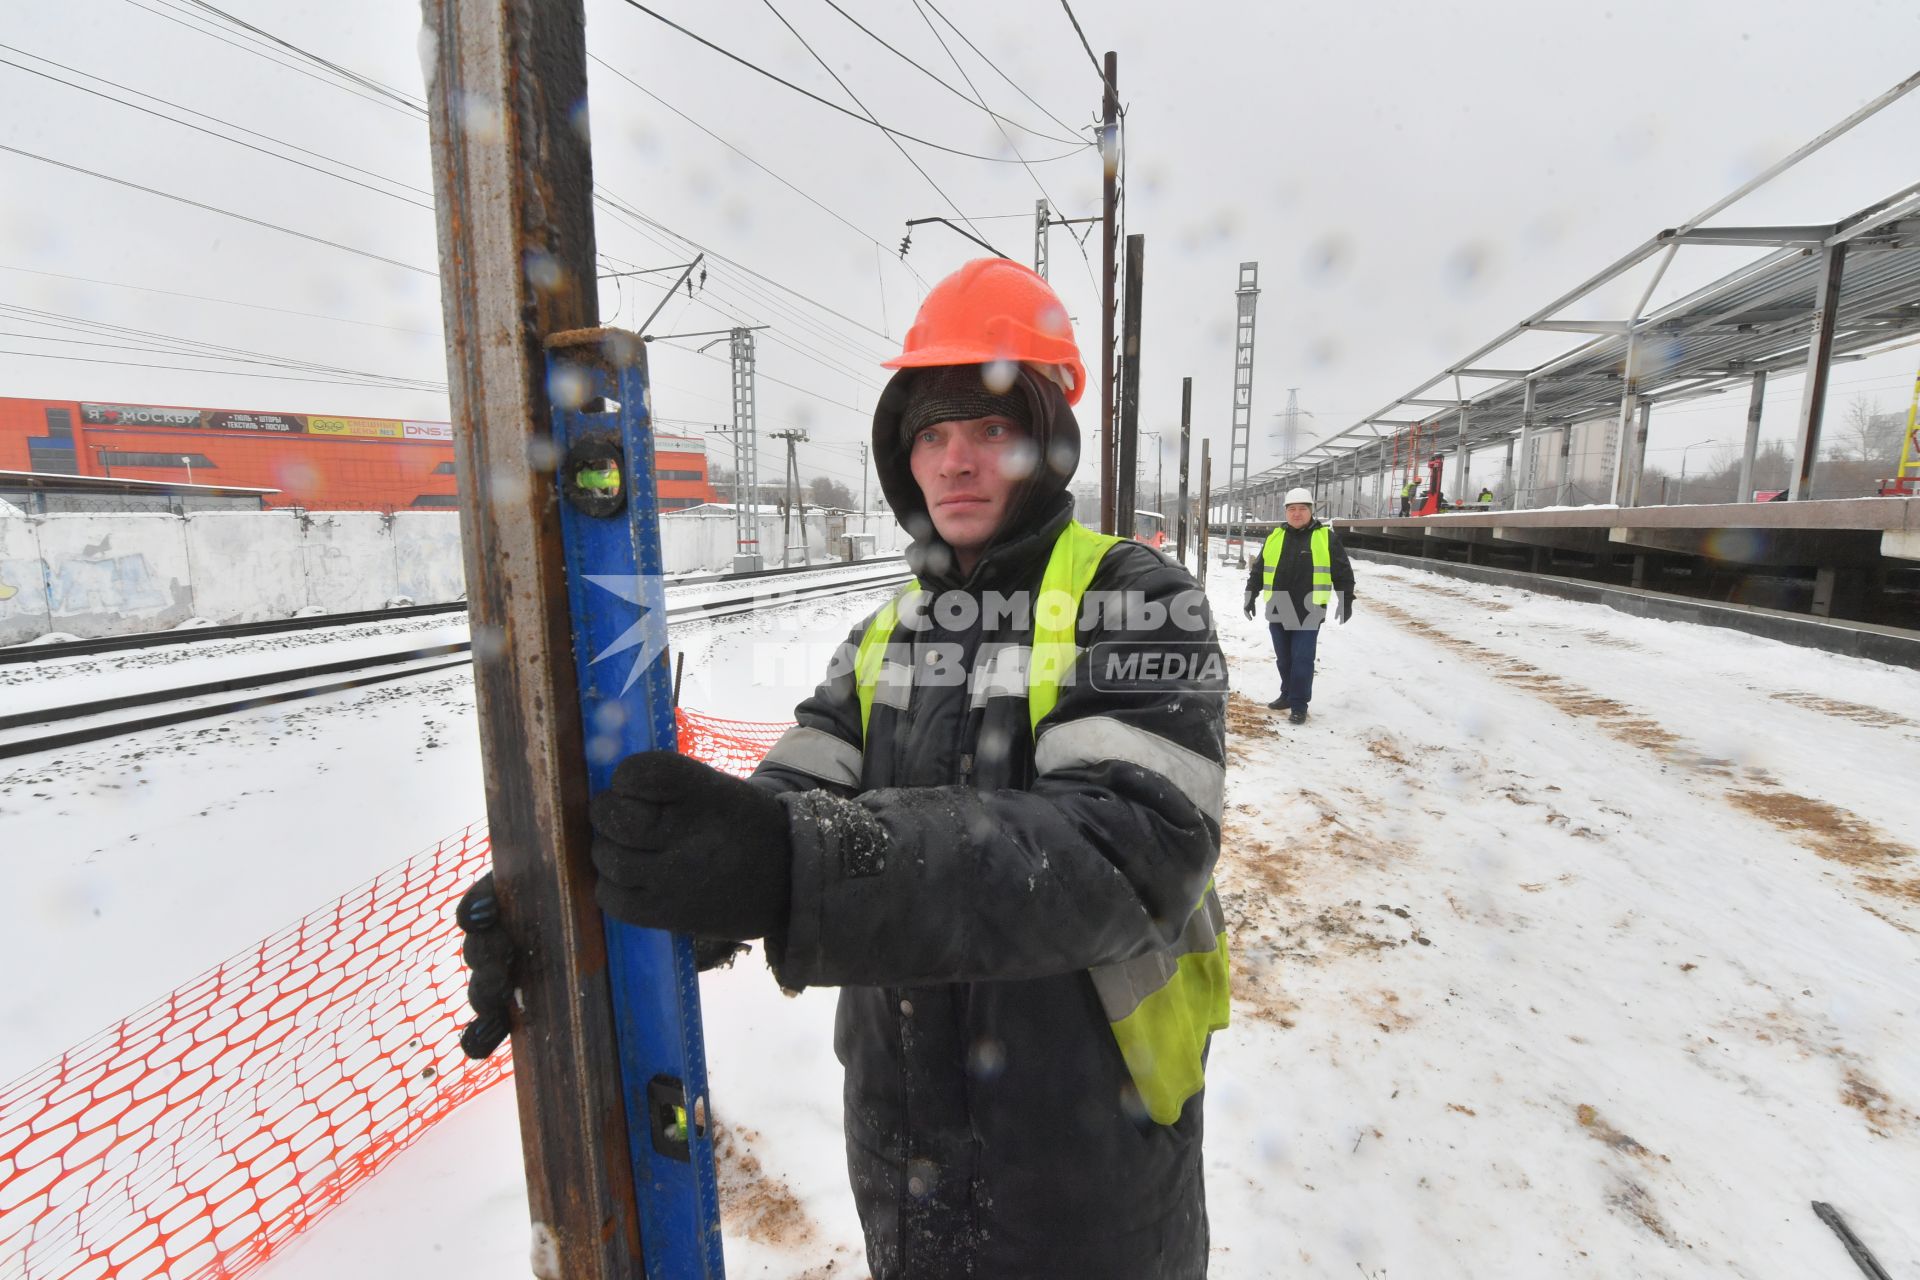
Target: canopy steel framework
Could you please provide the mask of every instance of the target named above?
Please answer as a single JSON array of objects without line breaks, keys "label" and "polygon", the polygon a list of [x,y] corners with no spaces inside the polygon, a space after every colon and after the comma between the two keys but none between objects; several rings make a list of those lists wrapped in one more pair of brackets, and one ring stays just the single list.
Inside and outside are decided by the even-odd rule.
[{"label": "canopy steel framework", "polygon": [[[1748,383],[1754,395],[1747,442],[1750,461],[1766,374],[1805,371],[1791,497],[1804,498],[1818,448],[1828,369],[1835,360],[1862,358],[1920,336],[1920,182],[1830,224],[1771,226],[1708,225],[1706,221],[1920,84],[1917,72],[1688,222],[1659,232],[1611,265],[1350,427],[1251,477],[1245,504],[1257,517],[1277,515],[1278,496],[1292,485],[1352,481],[1355,501],[1367,477],[1379,476],[1378,504],[1384,512],[1389,467],[1405,467],[1411,438],[1419,438],[1421,454],[1452,453],[1449,475],[1465,482],[1468,452],[1505,442],[1521,451],[1516,475],[1527,475],[1534,447],[1548,431],[1559,433],[1563,458],[1573,424],[1609,420],[1604,480],[1616,505],[1636,506],[1650,405],[1694,399]],[[1678,251],[1689,246],[1751,246],[1772,251],[1650,314],[1645,309]],[[1589,338],[1571,350],[1529,368],[1486,368],[1481,362],[1529,333],[1569,333]],[[1654,259],[1652,276],[1629,315],[1587,317],[1568,312],[1610,284]],[[1564,470],[1558,500],[1569,498]]]}]

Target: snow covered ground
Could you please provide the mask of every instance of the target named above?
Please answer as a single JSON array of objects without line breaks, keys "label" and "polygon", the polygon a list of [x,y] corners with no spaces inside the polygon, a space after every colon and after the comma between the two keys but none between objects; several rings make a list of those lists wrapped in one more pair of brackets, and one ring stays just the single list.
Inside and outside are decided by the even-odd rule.
[{"label": "snow covered ground", "polygon": [[[1808,1202],[1832,1201],[1895,1276],[1920,1270],[1920,792],[1920,678],[1902,669],[1365,563],[1355,621],[1324,636],[1313,720],[1296,729],[1261,705],[1275,690],[1265,631],[1237,614],[1241,572],[1216,568],[1210,581],[1236,686],[1222,890],[1235,934],[1235,1026],[1214,1041],[1207,1112],[1215,1276],[1841,1276],[1853,1266]],[[462,673],[0,766],[0,936],[22,982],[0,990],[0,1079],[7,1079],[481,812],[470,686]],[[703,981],[716,1117],[724,1128],[730,1274],[815,1280],[865,1274],[841,1161],[838,1072],[830,1051],[831,992],[784,999],[752,957]],[[526,1208],[512,1095],[498,1088],[445,1122],[266,1268],[269,1279],[526,1276]],[[803,628],[728,619],[684,629],[687,705],[738,718],[782,719],[869,598],[802,605]]]}]

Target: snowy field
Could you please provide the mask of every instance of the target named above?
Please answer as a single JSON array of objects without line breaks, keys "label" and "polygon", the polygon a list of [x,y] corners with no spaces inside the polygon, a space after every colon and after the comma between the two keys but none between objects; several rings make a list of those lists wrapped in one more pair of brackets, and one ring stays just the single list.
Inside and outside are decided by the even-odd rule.
[{"label": "snowy field", "polygon": [[[1264,629],[1238,616],[1241,571],[1216,569],[1210,582],[1233,672],[1226,849],[1218,879],[1234,931],[1236,1023],[1213,1044],[1207,1149],[1216,1277],[1848,1276],[1854,1267],[1808,1202],[1832,1201],[1896,1277],[1920,1268],[1920,790],[1920,676],[1740,635],[1361,563],[1355,621],[1324,636],[1313,720],[1296,729],[1262,705],[1276,690]],[[8,1079],[482,813],[470,681],[452,673],[0,766],[0,935],[19,981],[0,991],[0,1079]],[[866,1275],[843,1168],[830,991],[783,998],[752,956],[703,982],[732,1276],[819,1280]],[[442,1124],[260,1273],[270,1279],[526,1276],[526,1206],[512,1092],[498,1088]],[[876,594],[781,610],[804,620],[726,619],[679,630],[689,707],[740,718],[781,719]]]}]

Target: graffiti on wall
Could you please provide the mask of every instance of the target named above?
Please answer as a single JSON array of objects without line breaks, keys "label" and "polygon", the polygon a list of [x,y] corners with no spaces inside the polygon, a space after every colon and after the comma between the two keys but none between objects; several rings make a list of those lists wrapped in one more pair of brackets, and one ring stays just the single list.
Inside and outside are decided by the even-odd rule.
[{"label": "graffiti on wall", "polygon": [[134,553],[107,557],[67,559],[56,564],[50,583],[50,612],[57,616],[97,613],[125,614],[168,607],[172,596],[158,583],[144,554]]}]

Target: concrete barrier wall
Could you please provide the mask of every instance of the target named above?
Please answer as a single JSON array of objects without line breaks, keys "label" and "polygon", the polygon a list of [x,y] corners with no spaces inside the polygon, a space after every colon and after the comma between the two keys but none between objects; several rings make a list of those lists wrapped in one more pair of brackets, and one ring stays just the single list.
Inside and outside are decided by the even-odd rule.
[{"label": "concrete barrier wall", "polygon": [[329,512],[309,514],[304,547],[308,605],[327,613],[375,609],[399,595],[392,536],[392,518],[376,512]]},{"label": "concrete barrier wall", "polygon": [[304,530],[299,513],[289,512],[230,512],[195,514],[184,520],[190,562],[194,570],[192,584],[195,614],[212,620],[224,622],[264,621],[292,616],[308,603],[305,575]]},{"label": "concrete barrier wall", "polygon": [[35,526],[26,519],[0,516],[0,644],[14,643],[41,635],[49,630],[47,600],[42,559]]},{"label": "concrete barrier wall", "polygon": [[49,629],[89,639],[134,630],[159,630],[176,626],[194,616],[184,519],[174,516],[133,514],[105,518],[89,515],[53,514],[35,520],[44,576]]},{"label": "concrete barrier wall", "polygon": [[[28,516],[0,514],[0,644],[20,643],[52,633],[91,637],[166,629],[196,618],[218,623],[285,618],[305,610],[331,613],[380,608],[398,597],[420,604],[457,602],[466,594],[458,518],[454,512],[369,513],[276,511],[195,513],[184,517],[152,514],[63,514]],[[731,570],[736,544],[731,515],[672,515],[662,517],[663,562],[669,573]],[[829,548],[829,519],[811,512],[804,522],[805,547],[814,563],[833,563],[843,554],[842,521],[836,516]],[[909,539],[891,516],[845,517],[844,532],[872,534],[877,555],[899,554]],[[777,515],[759,519],[762,553],[769,568],[781,564],[782,526]],[[794,523],[789,563],[803,562],[801,524]]]},{"label": "concrete barrier wall", "polygon": [[285,618],[307,610],[330,613],[379,608],[403,594],[417,603],[448,603],[464,598],[464,578],[456,513],[309,513],[283,511],[195,513],[184,517],[140,514],[59,514],[0,518],[0,644],[18,643],[50,634],[92,637],[167,629],[195,618],[218,623]]}]

